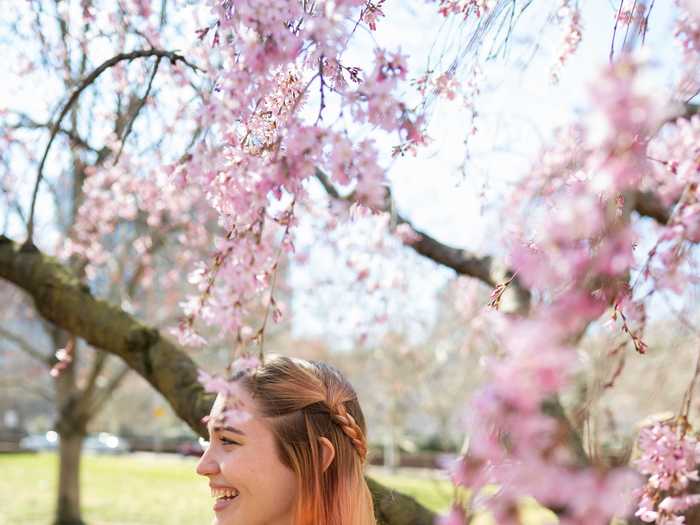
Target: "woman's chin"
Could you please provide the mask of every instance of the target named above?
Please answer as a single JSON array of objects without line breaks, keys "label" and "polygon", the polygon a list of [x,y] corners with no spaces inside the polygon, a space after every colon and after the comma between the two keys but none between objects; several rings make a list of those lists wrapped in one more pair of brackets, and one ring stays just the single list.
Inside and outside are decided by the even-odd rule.
[{"label": "woman's chin", "polygon": [[231,500],[224,501],[218,500],[214,505],[214,509],[215,517],[212,525],[233,525],[231,521],[230,522],[232,515],[238,506],[238,502],[239,496]]}]

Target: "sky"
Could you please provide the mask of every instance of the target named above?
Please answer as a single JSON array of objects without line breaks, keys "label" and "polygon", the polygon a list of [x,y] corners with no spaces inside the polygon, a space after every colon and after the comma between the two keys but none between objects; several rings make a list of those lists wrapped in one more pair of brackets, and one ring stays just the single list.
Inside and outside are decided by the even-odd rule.
[{"label": "sky", "polygon": [[[416,158],[400,158],[389,171],[399,209],[405,210],[419,228],[424,229],[450,245],[489,252],[499,248],[490,245],[490,240],[498,237],[498,202],[513,182],[526,174],[538,151],[556,128],[572,121],[574,116],[585,113],[588,106],[587,91],[596,74],[608,61],[616,6],[607,0],[580,2],[583,14],[583,39],[577,52],[564,67],[559,84],[551,83],[549,72],[554,62],[561,31],[544,20],[547,11],[538,10],[538,6],[557,2],[535,2],[517,27],[508,58],[494,60],[485,66],[485,85],[477,102],[480,115],[477,133],[467,142],[472,157],[464,173],[459,169],[465,156],[466,118],[449,103],[443,103],[436,109],[428,134],[434,137],[434,144]],[[426,63],[426,50],[431,49],[429,37],[401,39],[400,35],[430,34],[423,27],[439,27],[439,15],[431,15],[434,5],[419,3],[423,11],[412,17],[403,3],[389,2],[395,8],[400,4],[396,17],[390,12],[380,30],[390,34],[417,65]],[[657,56],[672,56],[672,37],[673,12],[669,2],[656,2],[646,45]],[[526,63],[535,45],[540,46],[534,59]],[[426,205],[426,194],[431,194],[430,205]]]}]

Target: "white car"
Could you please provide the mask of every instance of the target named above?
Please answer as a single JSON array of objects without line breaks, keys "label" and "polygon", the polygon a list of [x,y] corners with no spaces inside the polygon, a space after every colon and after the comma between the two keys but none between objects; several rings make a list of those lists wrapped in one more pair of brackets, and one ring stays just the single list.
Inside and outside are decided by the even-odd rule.
[{"label": "white car", "polygon": [[91,435],[87,436],[83,443],[83,451],[99,454],[119,454],[128,453],[130,450],[129,443],[123,438],[104,432],[102,432],[96,435]]},{"label": "white car", "polygon": [[34,452],[57,450],[59,441],[58,434],[54,431],[49,431],[44,434],[31,434],[23,438],[19,442],[19,446],[21,450],[32,451],[36,451]]}]

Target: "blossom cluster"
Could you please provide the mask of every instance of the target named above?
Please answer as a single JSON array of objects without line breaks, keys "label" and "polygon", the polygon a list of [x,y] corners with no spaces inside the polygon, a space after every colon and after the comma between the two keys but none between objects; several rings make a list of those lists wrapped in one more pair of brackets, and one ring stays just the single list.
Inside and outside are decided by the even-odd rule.
[{"label": "blossom cluster", "polygon": [[[127,152],[123,152],[118,163],[100,167],[86,166],[81,205],[77,211],[70,238],[66,238],[58,252],[61,257],[79,256],[85,263],[84,270],[88,278],[94,279],[102,268],[110,264],[115,255],[112,245],[114,235],[133,235],[132,240],[124,244],[138,263],[139,286],[146,290],[153,288],[156,275],[154,271],[155,251],[162,243],[162,238],[170,232],[188,243],[188,251],[182,253],[184,262],[196,260],[198,249],[206,238],[203,232],[204,224],[179,220],[189,213],[194,213],[205,219],[210,215],[204,206],[198,188],[190,188],[186,191],[180,191],[168,184],[168,170],[159,170],[142,162]],[[160,277],[165,288],[180,281],[181,277],[166,274]],[[119,148],[118,143],[108,143],[114,152]],[[122,223],[131,223],[133,227],[119,229]],[[137,270],[131,269],[132,276]]]},{"label": "blossom cluster", "polygon": [[634,0],[623,0],[620,5],[615,15],[617,21],[621,22],[626,25],[633,25],[643,31],[646,23],[647,7],[646,3]]},{"label": "blossom cluster", "polygon": [[635,514],[644,522],[662,525],[680,525],[686,522],[682,513],[700,503],[700,494],[688,494],[690,482],[699,480],[697,466],[700,459],[700,444],[694,436],[689,433],[685,424],[665,423],[659,423],[641,430],[638,441],[640,456],[635,462],[640,472],[649,478],[640,493],[639,507]]},{"label": "blossom cluster", "polygon": [[700,10],[696,1],[690,0],[677,0],[679,11],[676,26],[675,34],[682,51],[683,76],[680,82],[679,97],[685,99],[695,96],[700,88],[700,77],[697,72],[700,64]]},{"label": "blossom cluster", "polygon": [[437,0],[439,4],[438,12],[444,16],[455,15],[461,15],[467,18],[472,14],[479,18],[490,12],[496,6],[496,0]]},{"label": "blossom cluster", "polygon": [[[242,327],[241,306],[256,295],[263,297],[279,265],[279,248],[293,249],[291,227],[294,223],[295,208],[308,200],[305,183],[321,168],[328,173],[335,184],[353,187],[355,201],[370,207],[382,207],[385,197],[385,175],[374,140],[351,141],[348,134],[325,122],[326,98],[333,96],[335,103],[346,108],[357,124],[368,124],[388,133],[397,133],[401,141],[419,144],[421,140],[420,122],[396,96],[407,69],[404,55],[377,48],[372,67],[365,72],[343,63],[343,53],[354,29],[353,19],[373,26],[382,14],[380,2],[345,1],[310,4],[289,0],[234,2],[208,2],[214,22],[198,32],[204,42],[211,34],[213,49],[202,46],[199,51],[215,86],[199,116],[200,126],[210,130],[206,139],[200,142],[189,157],[177,167],[172,179],[181,187],[201,187],[219,218],[219,223],[227,233],[217,252],[218,259],[206,269],[197,269],[199,294],[187,300],[188,320],[204,311],[203,320],[235,332]],[[321,103],[315,119],[309,119],[309,91],[313,87],[321,91]],[[180,325],[181,342],[201,342],[190,321]]]},{"label": "blossom cluster", "polygon": [[[216,375],[211,375],[201,369],[198,370],[198,382],[202,385],[206,392],[213,393],[224,397],[226,407],[218,417],[218,422],[233,425],[244,422],[250,419],[251,415],[248,409],[247,411],[241,401],[236,395],[232,386],[232,382],[242,374],[248,374],[252,373],[261,366],[261,362],[257,357],[249,355],[241,355],[232,361],[228,367],[229,373],[229,377],[224,377]],[[210,416],[205,416],[202,421],[205,423],[209,420]]]},{"label": "blossom cluster", "polygon": [[[195,329],[196,320],[224,328],[223,333],[253,334],[245,320],[260,307],[270,310],[274,321],[280,318],[284,310],[273,296],[276,273],[283,255],[294,251],[295,210],[310,205],[306,185],[320,167],[335,184],[352,192],[353,200],[369,208],[384,208],[386,196],[385,172],[376,136],[357,140],[328,112],[338,110],[358,123],[398,137],[398,150],[405,151],[424,143],[422,119],[398,98],[407,74],[406,57],[399,52],[377,48],[367,68],[345,63],[344,53],[359,23],[374,29],[384,14],[382,1],[349,0],[308,4],[297,0],[227,1],[201,1],[196,12],[206,11],[205,21],[192,37],[194,47],[186,52],[188,60],[200,66],[198,81],[210,82],[211,88],[198,93],[203,103],[195,110],[183,102],[176,110],[175,118],[161,130],[165,136],[176,135],[175,126],[194,114],[192,128],[197,130],[188,149],[175,160],[159,153],[146,161],[125,147],[123,134],[105,139],[106,159],[86,169],[83,196],[71,234],[60,250],[61,257],[80,256],[88,278],[100,281],[98,272],[114,266],[114,246],[119,238],[135,265],[121,270],[125,281],[138,279],[139,290],[172,290],[185,282],[178,270],[156,271],[158,249],[174,239],[182,248],[176,255],[178,268],[189,269],[188,282],[195,290],[181,302],[183,317],[174,331],[183,345],[198,346],[206,341]],[[150,1],[130,0],[124,4],[126,23],[153,47],[160,47],[165,35],[158,32],[158,13]],[[82,2],[81,9],[61,14],[78,18],[71,26],[85,28],[85,46],[100,34],[97,29],[118,23],[114,11],[97,9],[89,2]],[[135,83],[145,83],[148,67],[139,70],[120,61],[103,75],[117,92],[128,92]],[[185,92],[192,80],[177,67],[171,67],[170,76]],[[321,92],[319,111],[309,103],[311,90]],[[211,232],[214,223],[222,231],[213,241]],[[143,112],[150,111],[152,98],[146,98]],[[120,48],[128,49],[132,43],[122,40]],[[182,221],[177,218],[196,216],[196,221]]]},{"label": "blossom cluster", "polygon": [[501,334],[501,355],[488,363],[489,381],[474,398],[469,411],[470,449],[455,471],[455,481],[477,492],[488,482],[500,486],[499,492],[491,498],[476,497],[493,513],[498,523],[517,523],[517,502],[525,495],[533,496],[543,505],[558,509],[563,523],[607,524],[616,515],[623,516],[630,510],[631,494],[637,475],[626,469],[599,470],[585,467],[571,447],[572,431],[550,405],[570,384],[578,362],[570,341],[576,341],[587,325],[600,317],[608,308],[621,305],[632,308],[627,276],[635,263],[636,234],[629,225],[624,197],[650,176],[647,146],[661,118],[652,90],[639,79],[644,65],[632,56],[624,56],[603,70],[590,90],[591,120],[564,134],[565,140],[549,149],[518,195],[528,218],[521,225],[523,232],[514,236],[511,263],[521,282],[546,296],[548,300],[535,304],[527,320],[505,319]]},{"label": "blossom cluster", "polygon": [[558,81],[561,71],[571,56],[575,54],[582,39],[583,30],[582,26],[580,9],[576,3],[572,4],[571,0],[562,0],[561,4],[557,13],[557,18],[564,28],[564,32],[558,53],[556,62],[552,69],[551,73],[553,81]]},{"label": "blossom cluster", "polygon": [[673,212],[668,218],[656,243],[649,254],[649,259],[643,271],[644,278],[653,281],[657,287],[668,289],[678,293],[683,291],[693,269],[687,267],[684,246],[690,243],[700,242],[700,161],[698,142],[700,138],[700,116],[695,115],[690,118],[682,118],[666,126],[660,135],[649,146],[649,157],[653,159],[653,171],[645,187],[646,191],[654,191],[664,206],[670,209],[676,204]]}]

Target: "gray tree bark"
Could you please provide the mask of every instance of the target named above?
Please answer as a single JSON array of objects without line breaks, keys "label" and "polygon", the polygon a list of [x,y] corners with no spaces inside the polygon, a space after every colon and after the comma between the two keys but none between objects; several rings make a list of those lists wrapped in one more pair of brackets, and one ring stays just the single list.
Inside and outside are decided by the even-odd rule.
[{"label": "gray tree bark", "polygon": [[65,431],[59,432],[60,439],[59,452],[59,479],[57,504],[54,525],[84,525],[81,515],[80,502],[80,467],[81,453],[84,434],[76,431]]},{"label": "gray tree bark", "polygon": [[[80,503],[80,469],[83,439],[86,433],[87,417],[81,410],[81,399],[79,390],[76,383],[76,369],[77,356],[74,352],[73,359],[55,380],[55,402],[57,413],[54,426],[59,436],[59,469],[57,497],[54,525],[83,525]],[[51,331],[53,345],[56,349],[65,347],[69,341],[69,336],[64,331],[54,327]]]}]

